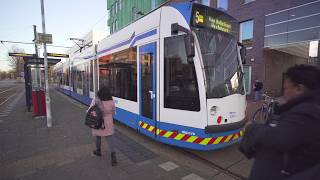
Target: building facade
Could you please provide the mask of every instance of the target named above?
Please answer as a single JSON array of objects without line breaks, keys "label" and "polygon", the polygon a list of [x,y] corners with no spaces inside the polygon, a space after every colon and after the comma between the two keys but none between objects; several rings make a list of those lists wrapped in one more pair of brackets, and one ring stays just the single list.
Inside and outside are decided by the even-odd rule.
[{"label": "building facade", "polygon": [[[110,34],[119,30],[128,25],[147,13],[165,3],[178,2],[182,2],[191,1],[189,0],[107,0],[107,9],[109,13],[109,17],[107,23],[110,30]],[[206,5],[214,4],[213,3],[209,3],[213,0],[198,0],[198,3],[199,2]]]},{"label": "building facade", "polygon": [[247,63],[245,66],[246,79],[251,83],[248,83],[248,93],[253,88],[252,85],[255,80],[262,80],[264,83],[264,91],[273,96],[281,96],[283,89],[283,85],[284,73],[288,67],[298,64],[308,64],[319,65],[319,52],[320,26],[320,0],[228,0],[214,0],[214,7],[224,6],[226,11],[240,21],[240,34],[239,41],[243,43],[247,48]]},{"label": "building facade", "polygon": [[163,3],[167,1],[165,0],[107,0],[107,9],[109,12],[109,16],[108,21],[107,23],[110,29],[110,34],[119,30],[126,26],[137,19],[146,14],[150,11],[156,8]]},{"label": "building facade", "polygon": [[[226,11],[240,21],[240,26],[239,41],[247,47],[247,62],[244,67],[245,75],[245,86],[248,95],[252,95],[253,84],[255,80],[261,80],[264,84],[264,91],[273,96],[280,96],[283,90],[282,86],[285,72],[287,68],[296,64],[320,64],[318,52],[320,35],[320,0],[197,0],[197,2]],[[111,33],[115,32],[131,23],[142,16],[164,3],[185,2],[189,0],[107,0],[109,15],[108,24]],[[315,55],[310,55],[311,47],[311,43],[316,44],[315,49]]]}]

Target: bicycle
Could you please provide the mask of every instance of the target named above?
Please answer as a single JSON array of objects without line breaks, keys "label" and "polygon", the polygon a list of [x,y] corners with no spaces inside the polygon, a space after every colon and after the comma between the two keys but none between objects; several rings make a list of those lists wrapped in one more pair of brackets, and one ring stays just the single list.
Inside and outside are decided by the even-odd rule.
[{"label": "bicycle", "polygon": [[261,107],[255,111],[254,115],[253,113],[252,122],[255,123],[264,124],[268,124],[271,126],[276,126],[276,121],[277,117],[274,112],[276,107],[279,105],[278,100],[277,102],[276,98],[263,94],[264,100],[262,107]]}]

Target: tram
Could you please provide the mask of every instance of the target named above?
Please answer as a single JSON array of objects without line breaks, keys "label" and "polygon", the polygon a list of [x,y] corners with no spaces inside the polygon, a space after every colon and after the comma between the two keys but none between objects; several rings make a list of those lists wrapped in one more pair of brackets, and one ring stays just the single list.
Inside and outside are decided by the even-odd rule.
[{"label": "tram", "polygon": [[[162,6],[137,20],[133,23],[105,38],[99,42],[96,48],[92,47],[67,61],[56,65],[55,70],[56,79],[61,82],[59,86],[63,92],[87,104],[92,100],[99,86],[105,85],[110,88],[116,105],[116,112],[115,119],[145,135],[166,144],[197,150],[210,150],[226,147],[239,141],[243,134],[242,129],[246,121],[245,119],[246,99],[244,87],[242,66],[244,50],[237,41],[239,29],[239,22],[225,12],[196,3],[177,3]],[[70,79],[68,83],[62,84],[68,78]]]}]

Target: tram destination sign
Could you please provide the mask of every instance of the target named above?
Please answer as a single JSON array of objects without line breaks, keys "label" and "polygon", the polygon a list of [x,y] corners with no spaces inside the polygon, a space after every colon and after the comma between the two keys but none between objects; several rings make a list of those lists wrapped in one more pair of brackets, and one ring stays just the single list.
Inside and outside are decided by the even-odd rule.
[{"label": "tram destination sign", "polygon": [[233,33],[238,32],[237,30],[239,26],[238,22],[233,18],[224,12],[223,12],[219,10],[198,5],[200,6],[194,6],[192,17],[192,25],[196,27],[199,27],[213,29],[228,33]]}]

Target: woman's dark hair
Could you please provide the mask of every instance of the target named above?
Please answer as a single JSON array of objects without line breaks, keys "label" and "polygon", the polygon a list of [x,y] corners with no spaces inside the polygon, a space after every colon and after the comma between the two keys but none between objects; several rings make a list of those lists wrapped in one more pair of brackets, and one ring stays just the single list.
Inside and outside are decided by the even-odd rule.
[{"label": "woman's dark hair", "polygon": [[292,83],[296,85],[301,84],[310,90],[319,90],[320,88],[320,69],[314,66],[302,64],[303,65],[296,65],[288,69],[286,73],[285,72],[285,77],[291,81]]},{"label": "woman's dark hair", "polygon": [[105,101],[112,100],[112,98],[109,88],[107,86],[103,86],[101,87],[100,87],[99,91],[98,89],[97,95],[100,100]]}]

